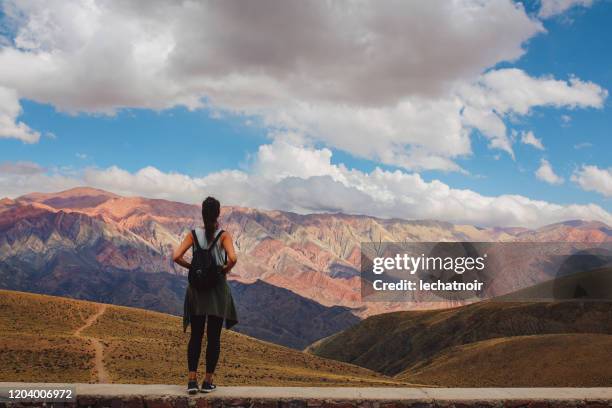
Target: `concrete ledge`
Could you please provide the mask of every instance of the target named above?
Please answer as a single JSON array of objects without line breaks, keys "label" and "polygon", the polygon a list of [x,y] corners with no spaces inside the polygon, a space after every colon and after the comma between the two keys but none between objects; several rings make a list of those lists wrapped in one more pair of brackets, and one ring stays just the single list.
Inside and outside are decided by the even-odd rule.
[{"label": "concrete ledge", "polygon": [[[374,408],[447,407],[551,407],[612,407],[612,388],[381,388],[271,387],[222,387],[210,394],[187,395],[183,386],[169,385],[97,384],[71,384],[76,386],[77,402],[66,405],[83,407],[138,408],[190,407],[213,408],[233,407],[258,408]],[[62,385],[52,384],[0,383],[0,387],[35,388]],[[7,407],[42,404],[5,403]]]}]

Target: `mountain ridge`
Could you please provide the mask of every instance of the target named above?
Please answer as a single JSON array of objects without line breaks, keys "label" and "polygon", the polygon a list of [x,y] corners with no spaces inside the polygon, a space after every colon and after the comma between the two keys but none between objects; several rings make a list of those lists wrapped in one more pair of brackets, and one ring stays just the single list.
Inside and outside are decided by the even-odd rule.
[{"label": "mountain ridge", "polygon": [[[0,205],[0,288],[19,289],[45,282],[40,292],[89,297],[98,301],[102,295],[117,296],[115,301],[121,304],[136,299],[131,305],[151,308],[179,314],[182,306],[180,279],[184,280],[186,271],[172,262],[172,251],[188,231],[202,223],[199,206],[162,199],[127,197],[97,189],[77,188],[57,193],[32,193],[13,199],[2,199]],[[283,295],[288,304],[308,310],[306,299],[328,308],[340,306],[359,318],[409,308],[443,308],[450,305],[444,303],[408,305],[403,303],[361,301],[360,244],[369,241],[526,241],[575,240],[587,242],[612,242],[612,232],[605,225],[584,221],[570,221],[536,229],[480,227],[437,221],[387,219],[351,214],[300,214],[275,210],[261,210],[238,206],[222,208],[220,223],[232,234],[240,261],[228,278],[233,282],[248,285],[261,281],[299,296],[301,300]],[[527,285],[549,277],[545,274],[523,278],[517,285]],[[331,334],[325,329],[307,340],[311,342]],[[292,334],[291,346],[300,348],[306,346]],[[287,330],[293,325],[287,320],[280,331]],[[345,314],[347,325],[356,321]],[[251,323],[267,321],[263,315]],[[91,289],[91,282],[97,282],[102,286]]]},{"label": "mountain ridge", "polygon": [[[612,230],[603,223],[573,220],[532,230],[520,228],[487,228],[436,221],[412,221],[343,214],[299,214],[275,210],[271,211],[237,207],[222,207],[221,223],[234,237],[240,260],[231,279],[252,283],[258,278],[329,306],[338,304],[361,309],[359,285],[360,243],[370,241],[535,241],[612,242]],[[76,188],[58,193],[30,194],[18,198],[0,209],[0,226],[5,213],[5,223],[13,223],[20,218],[20,214],[10,213],[10,209],[28,203],[38,210],[22,208],[25,217],[42,210],[81,213],[105,223],[107,234],[120,242],[115,246],[109,246],[105,255],[109,260],[125,267],[128,262],[117,247],[132,242],[151,249],[151,253],[140,259],[138,265],[147,271],[183,274],[183,270],[172,263],[170,253],[188,230],[202,224],[199,206],[159,199],[126,197],[96,189]],[[364,313],[375,313],[383,311],[378,307],[370,305]],[[77,208],[68,201],[72,197],[77,204]],[[90,198],[104,196],[103,201]]]}]

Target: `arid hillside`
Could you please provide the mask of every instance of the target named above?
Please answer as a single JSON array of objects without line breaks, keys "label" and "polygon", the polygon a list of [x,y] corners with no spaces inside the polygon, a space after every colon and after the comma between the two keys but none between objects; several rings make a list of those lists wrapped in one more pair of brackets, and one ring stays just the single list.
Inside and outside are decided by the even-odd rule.
[{"label": "arid hillside", "polygon": [[577,334],[556,334],[504,337],[490,339],[449,348],[430,359],[413,365],[395,377],[404,381],[451,387],[532,387],[536,386],[559,387],[609,387],[612,383],[612,367],[609,363],[612,347],[612,335],[606,334],[579,333]]},{"label": "arid hillside", "polygon": [[[609,363],[612,347],[612,301],[588,299],[586,289],[579,299],[541,302],[515,302],[507,298],[495,299],[450,309],[441,310],[397,312],[373,316],[342,332],[311,345],[308,351],[316,355],[354,364],[407,381],[445,386],[612,386],[612,369]],[[612,269],[602,269],[584,274],[585,283],[610,282]],[[557,289],[569,293],[577,293],[572,289],[579,286],[575,276],[560,280]],[[532,293],[547,293],[550,289],[548,284],[542,284],[530,289]]]},{"label": "arid hillside", "polygon": [[[0,290],[0,381],[74,382],[162,383],[184,384],[186,376],[186,345],[189,333],[182,333],[182,322],[179,318],[156,312],[42,295]],[[221,385],[251,384],[255,385],[332,386],[398,386],[400,382],[356,366],[318,357],[262,341],[231,331],[224,330],[222,336],[222,350],[216,381]]]}]

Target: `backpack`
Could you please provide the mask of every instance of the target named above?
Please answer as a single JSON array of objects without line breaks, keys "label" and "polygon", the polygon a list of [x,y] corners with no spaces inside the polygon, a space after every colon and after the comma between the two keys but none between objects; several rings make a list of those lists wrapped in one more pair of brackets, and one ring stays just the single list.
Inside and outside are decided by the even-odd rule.
[{"label": "backpack", "polygon": [[[221,230],[212,242],[207,248],[202,248],[199,243],[195,230],[192,230],[192,234],[194,243],[192,260],[188,275],[188,279],[189,285],[198,290],[204,290],[212,288],[222,279],[222,271],[223,265],[218,265],[212,251],[218,240],[225,230]],[[225,255],[225,262],[227,262],[227,252]]]}]

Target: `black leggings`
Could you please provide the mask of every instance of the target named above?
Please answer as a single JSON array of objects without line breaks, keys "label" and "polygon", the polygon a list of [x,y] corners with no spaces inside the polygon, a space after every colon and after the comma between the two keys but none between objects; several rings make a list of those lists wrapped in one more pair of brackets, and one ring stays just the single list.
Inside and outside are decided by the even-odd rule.
[{"label": "black leggings", "polygon": [[191,334],[188,346],[188,368],[190,372],[196,372],[201,352],[202,342],[206,320],[208,316],[208,323],[206,326],[207,341],[206,354],[206,373],[214,373],[218,360],[220,352],[220,338],[223,322],[223,318],[209,315],[190,316],[191,326]]}]

